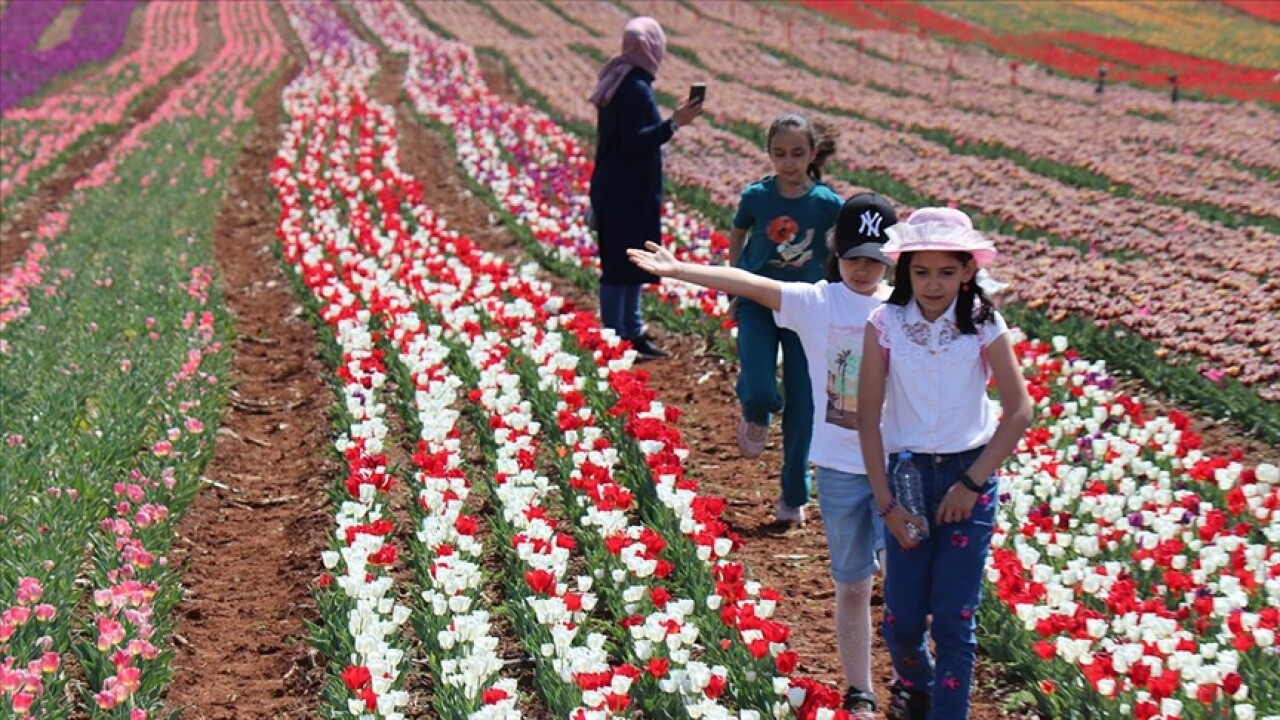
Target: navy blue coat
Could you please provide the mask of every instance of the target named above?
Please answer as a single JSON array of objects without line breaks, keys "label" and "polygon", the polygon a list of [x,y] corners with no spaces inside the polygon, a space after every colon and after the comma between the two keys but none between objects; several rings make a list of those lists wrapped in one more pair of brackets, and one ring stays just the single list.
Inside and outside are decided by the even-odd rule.
[{"label": "navy blue coat", "polygon": [[611,101],[598,111],[596,160],[590,187],[590,198],[598,229],[598,241],[602,272],[601,282],[606,284],[633,285],[657,282],[659,278],[638,268],[626,258],[626,249],[643,247],[646,241],[661,243],[660,215],[663,198],[662,145],[671,139],[676,127],[671,120],[663,120],[652,89],[653,76],[637,67],[625,77]]}]

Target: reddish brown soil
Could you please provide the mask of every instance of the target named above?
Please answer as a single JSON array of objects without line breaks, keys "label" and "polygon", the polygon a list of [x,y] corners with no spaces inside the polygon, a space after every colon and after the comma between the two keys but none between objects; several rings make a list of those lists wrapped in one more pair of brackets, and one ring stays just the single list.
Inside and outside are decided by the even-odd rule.
[{"label": "reddish brown soil", "polygon": [[326,370],[317,357],[317,341],[272,250],[276,212],[266,179],[280,139],[280,92],[296,71],[293,67],[262,93],[255,106],[256,129],[250,134],[234,167],[214,232],[215,252],[234,322],[233,391],[220,427],[215,453],[204,474],[212,481],[198,496],[179,526],[186,595],[178,610],[173,681],[166,705],[187,718],[307,718],[318,704],[322,669],[305,641],[304,621],[317,618],[310,594],[311,583],[322,571],[319,560],[331,521],[324,489],[338,468],[328,455],[331,395],[323,380]]},{"label": "reddish brown soil", "polygon": [[[40,224],[48,213],[56,210],[72,191],[76,182],[107,157],[110,150],[132,127],[148,118],[178,86],[194,74],[222,47],[223,41],[219,27],[216,7],[206,3],[199,10],[200,41],[194,61],[148,92],[112,130],[100,132],[77,148],[48,175],[44,177],[34,191],[11,209],[0,214],[0,272],[6,271],[23,256],[33,239]],[[126,55],[140,47],[144,10],[140,6],[132,15],[120,56]],[[69,90],[80,75],[73,73],[56,81],[43,92],[52,95]]]}]

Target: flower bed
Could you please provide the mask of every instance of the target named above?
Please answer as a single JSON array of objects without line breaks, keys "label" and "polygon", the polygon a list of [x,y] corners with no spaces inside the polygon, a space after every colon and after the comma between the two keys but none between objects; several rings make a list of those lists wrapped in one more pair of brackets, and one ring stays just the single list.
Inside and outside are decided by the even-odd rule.
[{"label": "flower bed", "polygon": [[[984,28],[931,9],[922,4],[906,2],[884,2],[869,5],[874,11],[903,27],[967,43],[981,43],[1003,53],[1026,57],[1046,63],[1055,70],[1079,77],[1089,77],[1093,75],[1100,60],[1121,60],[1132,65],[1132,70],[1122,67],[1115,72],[1113,80],[1127,81],[1147,86],[1162,87],[1164,73],[1145,70],[1151,63],[1162,63],[1158,70],[1173,66],[1182,71],[1203,67],[1208,61],[1188,55],[1135,43],[1130,45],[1141,49],[1141,53],[1125,52],[1118,56],[1063,52],[1052,54],[1036,54],[1015,35],[998,35]],[[1271,86],[1270,77],[1264,70],[1226,63],[1218,63],[1215,72],[1202,76],[1191,74],[1197,89],[1214,95],[1243,100],[1262,99],[1273,101],[1280,96]],[[844,5],[823,0],[806,0],[805,5],[852,22],[857,22],[857,16],[843,17]]]},{"label": "flower bed", "polygon": [[[276,53],[243,53],[234,77],[222,81],[236,92],[221,94],[208,77],[199,78],[213,98],[197,118],[172,114],[148,130],[135,152],[112,158],[116,183],[75,192],[62,209],[46,218],[42,243],[34,243],[24,263],[5,279],[4,325],[0,329],[0,378],[7,392],[0,414],[6,442],[0,447],[0,473],[7,481],[0,499],[0,540],[7,549],[0,575],[0,694],[6,714],[56,718],[78,716],[146,718],[156,713],[170,677],[172,610],[181,594],[180,577],[167,563],[176,523],[197,490],[226,392],[221,380],[231,361],[223,343],[227,324],[213,280],[211,234],[225,170],[247,125],[235,109],[278,64],[282,45],[262,5],[248,3],[219,5],[224,30],[277,49]],[[67,694],[70,677],[84,690]],[[231,43],[227,52],[243,51],[247,46]]]},{"label": "flower bed", "polygon": [[[362,96],[360,74],[351,81],[328,76],[314,84],[330,92],[315,114],[294,117],[294,129],[325,128],[306,138],[290,135],[273,177],[284,203],[285,255],[317,297],[327,300],[323,315],[330,323],[378,323],[391,340],[404,369],[419,389],[403,406],[419,408],[427,395],[448,398],[455,383],[439,361],[446,356],[473,405],[472,416],[490,464],[481,475],[500,512],[483,520],[524,571],[503,583],[519,634],[538,663],[540,692],[553,711],[578,717],[629,715],[629,708],[687,707],[693,717],[726,701],[743,707],[742,718],[781,708],[839,701],[837,693],[773,678],[775,664],[786,673],[794,666],[794,655],[785,651],[786,629],[767,619],[778,596],[742,579],[741,568],[723,557],[734,546],[712,508],[678,470],[684,451],[641,377],[625,371],[633,355],[615,338],[602,334],[596,322],[449,232],[422,203],[422,190],[398,169],[391,112]],[[487,689],[477,674],[462,686],[445,713],[477,712],[511,699],[499,682]],[[454,626],[472,607],[465,591],[450,595],[428,588],[429,607],[454,608]],[[449,471],[449,446],[421,445],[415,465]],[[428,653],[446,653],[472,637],[458,629],[437,632]],[[643,459],[625,475],[633,487],[607,480],[627,452]],[[428,420],[418,411],[420,430],[434,428],[433,443],[449,437],[453,421]],[[580,551],[595,555],[596,575],[572,576]],[[344,46],[316,64],[332,68],[361,51]],[[616,641],[634,664],[609,662],[604,646]],[[619,420],[607,423],[588,403],[612,405]],[[454,565],[438,552],[422,556],[438,571]],[[437,683],[451,685],[450,663],[440,660]],[[656,503],[652,509],[633,503],[641,486]],[[558,456],[556,480],[541,471],[548,458]],[[685,555],[665,560],[661,548],[673,542]],[[587,377],[609,378],[610,389],[588,387]],[[434,540],[435,521],[423,527],[421,542]],[[705,646],[693,644],[705,632],[716,633]],[[286,105],[307,110],[292,92]],[[678,571],[669,591],[660,579]],[[421,352],[435,358],[429,365],[416,361]],[[631,406],[620,405],[614,391],[630,399]],[[703,593],[680,600],[692,586]],[[330,134],[329,123],[348,128]],[[654,467],[653,479],[637,468]]]},{"label": "flower bed", "polygon": [[1038,410],[1036,421],[1002,478],[1002,500],[1011,504],[1001,515],[987,577],[1004,612],[984,605],[984,623],[1008,656],[1042,681],[1033,688],[1055,717],[1069,717],[1081,707],[1098,707],[1099,717],[1173,718],[1250,717],[1277,708],[1280,671],[1274,646],[1280,611],[1280,471],[1268,463],[1251,467],[1238,458],[1204,456],[1183,415],[1149,416],[1137,402],[1116,391],[1102,364],[1082,360],[1060,336],[1051,343],[1024,341],[1016,347]]},{"label": "flower bed", "polygon": [[[1114,496],[1134,503],[1136,478],[1145,477],[1138,465],[1182,464],[1181,471],[1168,470],[1174,476],[1195,477],[1229,462],[1204,457],[1194,450],[1197,440],[1185,428],[1185,419],[1143,419],[1137,404],[1129,398],[1103,390],[1111,383],[1098,365],[1054,364],[1044,344],[1020,343],[1018,353],[1033,378],[1033,388],[1041,411],[1027,447],[1014,470],[1053,490],[1018,492],[1017,477],[1005,481],[1015,483],[1010,497],[1036,497],[1036,492],[1053,499],[1050,506],[1088,505],[1101,489],[1096,484],[1080,486],[1059,482],[1062,477],[1089,476],[1091,469],[1059,470],[1069,463],[1091,463],[1091,459],[1065,448],[1086,447],[1091,454],[1099,447],[1120,448],[1120,440],[1109,440],[1108,430],[1126,434],[1135,450],[1116,450],[1124,456],[1142,458],[1107,471],[1106,476],[1118,484]],[[1173,690],[1165,689],[1169,678],[1154,684],[1155,691],[1144,685],[1120,685],[1114,664],[1105,672],[1098,672],[1093,665],[1101,665],[1100,657],[1111,663],[1111,645],[1105,645],[1103,650],[1086,652],[1061,642],[1054,646],[1078,649],[1070,658],[1073,662],[1088,656],[1088,662],[1063,665],[1036,665],[1027,661],[1033,677],[1043,680],[1037,687],[1042,703],[1060,716],[1079,715],[1099,706],[1118,717],[1131,711],[1145,717],[1208,717],[1219,709],[1239,705],[1235,713],[1245,718],[1251,710],[1269,707],[1274,663],[1242,663],[1228,652],[1204,642],[1195,646],[1203,655],[1221,658],[1220,670],[1204,670],[1202,663],[1193,670],[1177,645],[1189,636],[1174,633],[1175,641],[1171,646],[1165,640],[1149,653],[1145,666],[1176,669],[1180,684]],[[1176,586],[1189,592],[1188,603],[1198,602],[1218,612],[1217,625],[1189,625],[1200,636],[1216,627],[1225,628],[1221,642],[1246,644],[1241,633],[1247,629],[1254,644],[1259,636],[1266,642],[1273,618],[1269,614],[1264,617],[1258,609],[1274,604],[1273,595],[1280,587],[1270,580],[1280,556],[1274,549],[1277,540],[1267,535],[1275,505],[1280,502],[1271,486],[1240,491],[1233,499],[1196,487],[1196,492],[1170,493],[1180,520],[1188,510],[1194,515],[1184,523],[1192,527],[1210,527],[1209,535],[1227,537],[1214,510],[1216,502],[1237,507],[1236,513],[1264,513],[1266,522],[1247,534],[1257,545],[1252,551],[1230,540],[1231,548],[1222,551],[1228,555],[1235,553],[1245,562],[1235,569],[1235,581],[1210,585],[1207,571],[1200,575],[1201,589]],[[1036,538],[1045,545],[1049,557],[1063,557],[1062,531],[1049,538],[1041,537],[1062,522],[1071,528],[1069,519],[1061,519],[1056,508],[1046,531],[1043,516],[1016,505],[1003,516],[1006,530],[992,564],[993,587],[1042,584],[1052,579],[1043,568],[1024,569],[1025,579],[1006,567],[1010,560],[1004,547],[1015,543],[1014,536]],[[993,632],[1016,653],[1029,657],[1048,651],[1039,636],[1012,633],[1031,611],[1016,606],[1018,596],[996,592],[1008,605],[987,604],[983,621],[994,624]],[[1166,560],[1143,554],[1149,543],[1142,529],[1156,524],[1172,511],[1162,510],[1159,479],[1149,490],[1140,491],[1137,520],[1125,515],[1127,526],[1138,529],[1113,538],[1116,551],[1132,543],[1139,566],[1153,559],[1153,567]],[[1181,578],[1157,572],[1118,577],[1113,569],[1106,571],[1121,581],[1130,606],[1150,609],[1165,603],[1171,588],[1168,582],[1183,583]],[[516,324],[521,317],[535,318],[537,326],[553,335],[559,324],[543,320],[538,310],[542,302],[530,300],[529,306],[513,315],[497,314],[492,327],[510,328],[513,350],[502,350],[502,356],[521,352],[525,332]],[[1066,578],[1063,582],[1074,586],[1086,572],[1080,562],[1068,567],[1065,560],[1061,568],[1056,565],[1050,569]],[[532,367],[561,368],[556,351],[544,356],[531,349]],[[1090,397],[1107,405],[1101,418],[1082,400],[1055,401],[1056,395]],[[650,400],[624,383],[620,397],[637,399],[638,407],[646,407]],[[1066,554],[1093,536],[1087,524],[1077,534]],[[1271,466],[1260,466],[1253,474],[1268,483],[1276,482]],[[1257,590],[1245,594],[1243,601],[1236,589],[1247,582],[1254,582]],[[523,292],[500,281],[496,285],[523,299]],[[451,297],[448,303],[474,303],[487,309],[485,302]],[[1050,624],[1033,625],[1034,632],[1043,633],[1057,626]],[[1089,634],[1103,632],[1096,623],[1086,626]],[[1046,456],[1054,459],[1042,462],[1044,447],[1056,448]],[[581,407],[574,402],[556,406],[561,410]],[[1073,420],[1077,411],[1087,415],[1082,421]],[[1063,635],[1070,635],[1074,626],[1064,625]],[[547,377],[543,381],[556,388],[557,380]],[[1183,612],[1172,606],[1168,612],[1176,616]],[[1156,505],[1146,507],[1148,492]],[[1155,651],[1162,647],[1173,648],[1162,655]],[[1104,426],[1112,416],[1123,419]],[[386,38],[386,26],[375,25]],[[574,415],[557,417],[561,424]],[[615,370],[609,376],[627,377]],[[1030,556],[1025,550],[1017,559]],[[1042,447],[1048,437],[1053,444]],[[480,321],[477,333],[486,326]],[[423,51],[417,57],[431,57]],[[1242,574],[1254,580],[1240,580]],[[666,445],[660,440],[655,449]],[[1196,678],[1188,684],[1185,678]],[[1183,567],[1192,567],[1188,560]]]},{"label": "flower bed", "polygon": [[981,2],[951,2],[934,5],[939,9],[965,18],[1005,34],[1021,34],[1029,30],[1086,31],[1096,38],[1114,37],[1144,43],[1141,49],[1177,51],[1179,59],[1193,61],[1203,58],[1261,68],[1271,67],[1276,61],[1274,42],[1268,47],[1268,39],[1275,37],[1276,30],[1247,17],[1244,12],[1263,20],[1269,3],[1254,0],[1239,2],[1222,2],[1241,13],[1208,4],[1187,3],[1168,7],[1169,12],[1161,12],[1159,6],[1119,2],[1092,3],[1088,6],[1065,7],[1055,10],[1034,2],[1016,2],[1004,4],[1004,11]]}]

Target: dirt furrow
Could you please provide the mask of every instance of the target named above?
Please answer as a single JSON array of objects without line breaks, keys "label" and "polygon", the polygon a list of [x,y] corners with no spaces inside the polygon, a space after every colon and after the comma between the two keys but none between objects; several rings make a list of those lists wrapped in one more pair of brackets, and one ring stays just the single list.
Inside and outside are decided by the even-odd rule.
[{"label": "dirt furrow", "polygon": [[233,391],[220,426],[215,453],[205,472],[209,482],[178,526],[186,595],[177,610],[175,677],[166,705],[186,718],[310,718],[318,702],[323,673],[307,643],[304,621],[317,619],[310,592],[313,580],[322,572],[320,557],[331,523],[324,489],[339,467],[329,456],[331,394],[326,386],[315,334],[290,291],[290,284],[272,250],[276,210],[266,180],[281,137],[280,91],[298,70],[291,66],[254,102],[255,128],[248,137],[232,172],[214,231],[215,253],[234,323]]}]

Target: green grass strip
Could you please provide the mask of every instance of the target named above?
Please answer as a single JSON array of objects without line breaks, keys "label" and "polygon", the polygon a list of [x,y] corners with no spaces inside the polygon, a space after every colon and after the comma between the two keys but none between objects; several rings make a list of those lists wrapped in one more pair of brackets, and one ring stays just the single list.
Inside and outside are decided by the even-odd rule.
[{"label": "green grass strip", "polygon": [[593,37],[601,37],[601,34],[589,26],[581,22],[572,16],[565,12],[561,5],[553,0],[540,0],[541,4],[565,22],[579,29]]},{"label": "green grass strip", "polygon": [[517,37],[526,38],[532,38],[536,36],[524,27],[509,20],[494,8],[490,3],[483,0],[468,0],[474,5],[480,8],[493,20],[499,25]]},{"label": "green grass strip", "polygon": [[[183,327],[187,313],[213,312],[216,338],[227,342],[230,320],[222,306],[221,288],[212,286],[208,304],[200,307],[184,289],[194,266],[213,266],[211,235],[226,172],[240,147],[220,134],[223,126],[201,119],[182,119],[159,127],[146,135],[151,148],[175,147],[182,151],[141,151],[126,158],[115,174],[121,182],[85,191],[45,262],[45,282],[30,293],[30,314],[4,330],[11,351],[0,355],[0,422],[6,435],[23,435],[21,446],[0,445],[0,473],[6,489],[0,496],[0,542],[6,549],[0,568],[0,587],[12,587],[20,575],[45,578],[46,599],[70,620],[82,600],[83,588],[75,584],[85,569],[85,548],[109,509],[114,483],[125,481],[130,470],[159,464],[147,451],[171,427],[182,427],[184,414],[201,420],[210,433],[217,424],[227,385],[208,386],[198,406],[180,410],[164,388],[187,359],[192,331]],[[213,449],[212,443],[166,464],[180,469],[170,505],[172,520],[154,531],[169,532],[197,489],[199,474]],[[135,703],[144,708],[157,701],[168,679],[168,668],[160,664],[147,666]],[[199,369],[223,380],[230,367],[229,351],[204,356]],[[90,684],[99,685],[104,677],[91,652],[82,667]],[[160,615],[153,643],[163,648],[170,627]],[[48,679],[45,698],[61,700],[60,680]],[[148,537],[150,551],[163,552],[171,538]],[[207,177],[199,158],[218,159],[218,171]],[[74,490],[80,499],[48,495],[51,487]],[[177,598],[164,593],[155,600],[160,611]],[[68,638],[55,635],[55,643],[66,650]],[[115,552],[113,548],[97,548],[103,558]],[[53,570],[43,570],[45,560],[54,560]],[[174,447],[185,447],[185,436]]]}]

